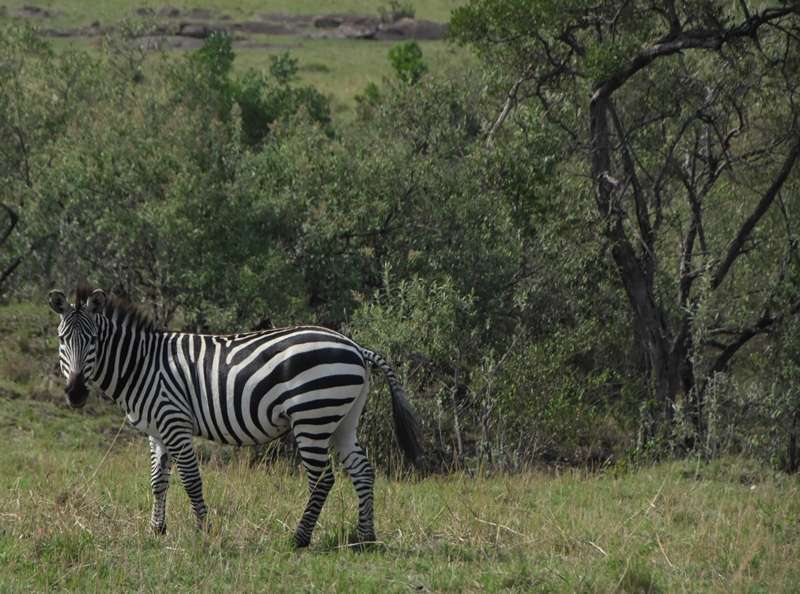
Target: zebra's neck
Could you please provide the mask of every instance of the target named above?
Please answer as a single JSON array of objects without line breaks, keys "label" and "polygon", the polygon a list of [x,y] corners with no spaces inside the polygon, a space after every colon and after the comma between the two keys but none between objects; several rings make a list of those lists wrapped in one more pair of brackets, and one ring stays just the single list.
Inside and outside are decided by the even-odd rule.
[{"label": "zebra's neck", "polygon": [[118,312],[102,318],[98,336],[98,351],[97,364],[93,379],[102,391],[129,412],[138,394],[150,385],[159,372],[160,350],[164,344],[163,333],[152,328],[138,323],[133,319]]}]

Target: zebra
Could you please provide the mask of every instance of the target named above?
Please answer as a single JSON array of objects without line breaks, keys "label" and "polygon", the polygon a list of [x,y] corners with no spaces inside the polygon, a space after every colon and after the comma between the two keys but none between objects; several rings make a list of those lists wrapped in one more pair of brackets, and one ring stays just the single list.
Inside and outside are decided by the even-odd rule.
[{"label": "zebra", "polygon": [[407,458],[416,463],[422,453],[418,432],[418,423],[395,373],[383,357],[335,331],[318,326],[299,326],[225,335],[183,333],[160,329],[145,315],[125,300],[107,297],[104,291],[79,285],[72,305],[61,290],[49,292],[49,307],[61,317],[58,328],[60,369],[67,381],[65,390],[68,403],[77,409],[85,405],[89,395],[87,384],[93,383],[126,414],[128,423],[149,436],[153,502],[150,526],[156,534],[166,533],[165,504],[172,463],[176,464],[181,481],[190,501],[198,528],[208,530],[208,511],[203,497],[202,480],[192,440],[197,435],[224,444],[262,444],[292,432],[308,479],[309,498],[293,537],[297,548],[308,547],[318,517],[335,480],[328,453],[333,449],[350,478],[358,498],[357,536],[362,543],[375,541],[373,510],[374,469],[356,438],[357,425],[367,398],[371,366],[384,372],[389,386],[397,441]]}]

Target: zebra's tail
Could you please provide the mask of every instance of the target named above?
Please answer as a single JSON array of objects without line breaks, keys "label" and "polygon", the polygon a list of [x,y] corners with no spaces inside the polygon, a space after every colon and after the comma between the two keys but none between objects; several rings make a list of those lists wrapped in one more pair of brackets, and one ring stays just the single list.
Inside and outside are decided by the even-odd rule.
[{"label": "zebra's tail", "polygon": [[422,453],[419,436],[419,426],[417,418],[409,404],[404,390],[392,368],[383,357],[376,353],[367,349],[361,348],[362,355],[370,364],[379,368],[385,374],[389,387],[392,399],[392,406],[396,437],[401,449],[409,460],[416,465]]}]

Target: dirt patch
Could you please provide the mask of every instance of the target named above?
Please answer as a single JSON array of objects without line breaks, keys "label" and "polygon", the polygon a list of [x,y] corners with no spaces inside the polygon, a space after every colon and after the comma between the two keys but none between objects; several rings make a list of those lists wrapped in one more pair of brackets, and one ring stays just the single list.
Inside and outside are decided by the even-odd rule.
[{"label": "dirt patch", "polygon": [[313,17],[312,23],[315,28],[330,29],[336,28],[340,26],[344,21],[344,19],[336,15],[322,15]]},{"label": "dirt patch", "polygon": [[136,43],[141,49],[155,51],[159,51],[165,49],[174,49],[191,50],[200,48],[203,44],[203,40],[199,38],[171,35],[148,35],[137,38]]},{"label": "dirt patch", "polygon": [[286,24],[296,27],[311,27],[314,16],[312,15],[304,15],[280,13],[262,13],[257,16],[262,21]]},{"label": "dirt patch", "polygon": [[238,22],[226,23],[225,27],[233,31],[239,31],[244,33],[253,34],[284,35],[296,35],[297,31],[292,27],[282,23],[258,21],[247,21],[243,22]]},{"label": "dirt patch", "polygon": [[176,34],[179,36],[191,37],[200,39],[204,39],[215,32],[229,32],[226,27],[218,24],[199,22],[182,22],[178,27]]},{"label": "dirt patch", "polygon": [[434,40],[445,38],[447,31],[447,24],[424,20],[419,20],[408,18],[403,18],[391,24],[382,24],[378,31],[377,36],[378,39],[392,40],[399,39]]},{"label": "dirt patch", "polygon": [[16,12],[16,16],[24,18],[35,18],[40,19],[51,18],[55,13],[49,10],[33,5],[25,5]]},{"label": "dirt patch", "polygon": [[167,18],[175,18],[180,17],[181,13],[180,9],[176,7],[172,6],[163,6],[157,10],[156,15],[160,17]]}]

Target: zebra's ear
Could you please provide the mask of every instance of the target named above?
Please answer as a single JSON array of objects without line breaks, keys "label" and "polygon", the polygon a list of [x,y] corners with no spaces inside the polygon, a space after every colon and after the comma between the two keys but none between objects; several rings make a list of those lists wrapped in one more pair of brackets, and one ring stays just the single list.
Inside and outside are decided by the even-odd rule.
[{"label": "zebra's ear", "polygon": [[65,294],[59,290],[50,291],[48,299],[51,309],[59,315],[63,315],[67,310],[69,306]]},{"label": "zebra's ear", "polygon": [[94,315],[102,312],[106,303],[106,295],[102,289],[95,289],[88,299],[86,305],[88,313]]}]

